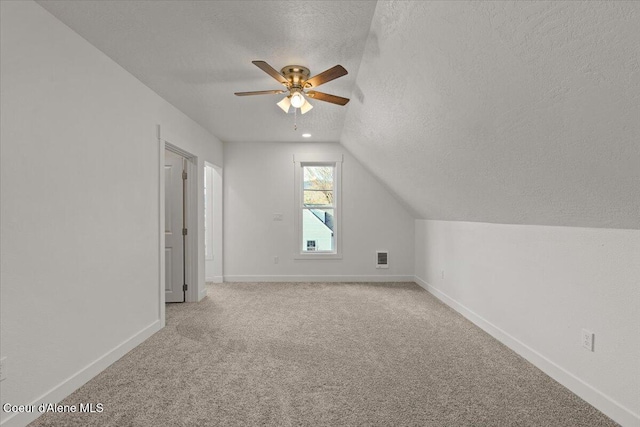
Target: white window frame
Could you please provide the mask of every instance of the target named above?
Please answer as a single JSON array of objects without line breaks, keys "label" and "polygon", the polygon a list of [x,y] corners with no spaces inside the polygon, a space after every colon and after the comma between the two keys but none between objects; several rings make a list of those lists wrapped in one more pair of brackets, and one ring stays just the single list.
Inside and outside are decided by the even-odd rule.
[{"label": "white window frame", "polygon": [[[302,155],[294,155],[294,196],[295,210],[294,214],[295,222],[295,246],[294,259],[342,259],[342,222],[341,213],[342,207],[341,192],[341,182],[343,155],[305,154]],[[301,243],[303,234],[302,226],[303,224],[303,166],[330,166],[334,167],[334,197],[334,240],[335,246],[333,252],[303,252]]]}]

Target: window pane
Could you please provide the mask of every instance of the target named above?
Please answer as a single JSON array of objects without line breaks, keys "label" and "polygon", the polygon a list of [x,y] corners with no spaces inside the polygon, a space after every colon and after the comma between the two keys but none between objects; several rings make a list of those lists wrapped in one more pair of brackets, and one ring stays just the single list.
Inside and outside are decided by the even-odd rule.
[{"label": "window pane", "polygon": [[305,206],[329,206],[333,205],[333,192],[329,190],[304,190],[304,200],[303,202]]},{"label": "window pane", "polygon": [[333,166],[303,166],[304,174],[304,189],[327,190],[333,190]]},{"label": "window pane", "polygon": [[333,205],[334,166],[303,166],[304,178],[303,188],[304,192],[303,201],[304,205],[322,206]]},{"label": "window pane", "polygon": [[334,251],[334,228],[335,224],[334,219],[334,209],[303,209],[302,216],[302,252]]}]

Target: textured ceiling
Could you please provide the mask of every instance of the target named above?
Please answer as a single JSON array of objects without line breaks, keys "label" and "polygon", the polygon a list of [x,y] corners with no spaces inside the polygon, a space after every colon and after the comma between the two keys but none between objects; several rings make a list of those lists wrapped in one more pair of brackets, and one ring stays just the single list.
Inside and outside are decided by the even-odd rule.
[{"label": "textured ceiling", "polygon": [[266,95],[247,97],[235,97],[233,92],[278,89],[282,89],[282,85],[252,64],[251,60],[264,60],[278,70],[287,65],[304,65],[315,75],[337,64],[343,65],[350,74],[320,86],[320,91],[350,98],[376,4],[370,1],[90,1],[48,1],[37,2],[152,89],[223,141],[300,141],[302,132],[312,133],[314,141],[339,141],[347,108],[324,102],[311,100],[314,109],[306,115],[297,117],[298,131],[294,131],[294,114],[286,115],[276,104],[285,95]]},{"label": "textured ceiling", "polygon": [[504,223],[626,228],[640,228],[640,2],[379,2],[356,83],[364,98],[349,107],[341,142],[423,218]]},{"label": "textured ceiling", "polygon": [[[143,1],[39,1],[41,5],[223,141],[299,141],[301,132],[310,132],[317,141],[340,141],[421,218],[506,223],[625,228],[640,228],[640,2],[413,2],[297,1],[291,2]],[[346,108],[312,100],[315,109],[299,119],[299,131],[293,132],[293,115],[285,115],[275,105],[281,96],[233,97],[235,91],[278,89],[280,85],[250,63],[262,58],[278,69],[287,64],[308,65],[313,75],[339,63],[351,74],[322,86],[319,90],[353,98]]]}]

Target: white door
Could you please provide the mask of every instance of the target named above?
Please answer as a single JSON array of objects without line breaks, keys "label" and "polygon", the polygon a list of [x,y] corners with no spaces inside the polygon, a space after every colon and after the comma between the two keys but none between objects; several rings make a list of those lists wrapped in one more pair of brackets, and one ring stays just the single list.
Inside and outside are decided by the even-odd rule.
[{"label": "white door", "polygon": [[184,302],[184,293],[183,289],[184,279],[184,246],[183,242],[184,212],[183,173],[185,169],[185,159],[179,155],[165,149],[165,166],[164,170],[165,176],[165,302]]}]

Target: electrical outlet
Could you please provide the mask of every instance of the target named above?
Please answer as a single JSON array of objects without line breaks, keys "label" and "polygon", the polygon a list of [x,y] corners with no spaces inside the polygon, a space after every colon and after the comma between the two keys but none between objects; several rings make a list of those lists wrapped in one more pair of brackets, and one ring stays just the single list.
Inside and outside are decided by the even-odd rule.
[{"label": "electrical outlet", "polygon": [[280,257],[276,256],[274,258],[274,264],[278,264],[279,262],[279,258]]},{"label": "electrical outlet", "polygon": [[281,213],[273,213],[273,221],[283,221],[283,214]]},{"label": "electrical outlet", "polygon": [[443,270],[441,270],[441,279],[445,279],[445,271]]},{"label": "electrical outlet", "polygon": [[581,334],[581,345],[586,349],[593,352],[594,350],[594,333],[588,330],[584,329],[582,329]]},{"label": "electrical outlet", "polygon": [[6,365],[6,361],[7,357],[2,357],[0,360],[0,381],[2,381],[6,379],[7,374],[6,370],[7,366]]}]

